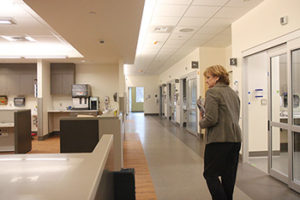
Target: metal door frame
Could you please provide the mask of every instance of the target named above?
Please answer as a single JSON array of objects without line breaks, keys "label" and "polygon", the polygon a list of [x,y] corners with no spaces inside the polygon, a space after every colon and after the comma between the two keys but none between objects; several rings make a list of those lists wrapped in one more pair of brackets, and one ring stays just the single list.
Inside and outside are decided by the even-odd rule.
[{"label": "metal door frame", "polygon": [[[289,65],[287,50],[287,46],[288,45],[284,44],[277,47],[275,47],[267,51],[268,57],[268,173],[275,178],[283,182],[288,184],[288,178],[290,173],[289,166],[288,167],[288,172],[287,176],[286,176],[278,171],[272,169],[272,127],[280,128],[285,129],[288,131],[288,137],[289,139],[290,131],[289,125],[290,121],[289,115],[288,119],[288,123],[287,124],[278,122],[273,122],[272,119],[272,87],[271,89],[272,82],[271,84],[272,78],[272,68],[271,59],[274,57],[286,54],[287,58],[287,78],[286,76],[288,83],[288,94],[290,94],[290,86],[291,88],[289,76],[290,78]],[[290,100],[288,100],[288,113],[290,113]],[[290,153],[289,148],[288,149],[288,158]],[[290,95],[288,95],[289,99]]]},{"label": "metal door frame", "polygon": [[[252,48],[247,49],[241,52],[243,58],[242,65],[246,67],[242,68],[242,86],[243,90],[242,95],[242,99],[243,105],[247,105],[248,101],[248,96],[247,91],[248,85],[247,68],[247,57],[255,54],[261,52],[266,51],[272,48],[283,44],[287,44],[286,50],[288,70],[287,74],[288,78],[288,93],[290,94],[288,100],[288,105],[292,105],[292,96],[291,98],[292,90],[292,85],[291,68],[292,70],[291,61],[291,51],[295,50],[300,48],[300,29],[282,36],[270,41],[263,43]],[[289,162],[287,183],[290,188],[300,193],[300,185],[295,183],[293,180],[293,136],[293,132],[300,132],[300,126],[296,126],[292,124],[288,125],[273,122],[269,124],[275,126],[280,126],[288,130],[288,151],[289,153],[288,158]],[[243,143],[242,149],[243,157],[242,155],[243,162],[248,162],[249,151],[248,144],[248,106],[242,106],[242,119]],[[292,123],[292,106],[289,106],[288,111],[288,123]],[[286,181],[286,177],[280,174],[275,176],[280,180]],[[270,174],[274,175],[272,171]],[[268,88],[269,92],[271,90]]]}]

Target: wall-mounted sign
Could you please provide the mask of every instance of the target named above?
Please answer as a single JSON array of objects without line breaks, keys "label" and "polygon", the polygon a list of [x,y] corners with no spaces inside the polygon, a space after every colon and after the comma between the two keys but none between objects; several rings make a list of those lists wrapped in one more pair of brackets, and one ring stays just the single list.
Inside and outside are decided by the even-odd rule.
[{"label": "wall-mounted sign", "polygon": [[192,66],[191,64],[192,69],[198,69],[199,66],[198,61],[192,61]]},{"label": "wall-mounted sign", "polygon": [[230,65],[233,66],[237,66],[237,58],[230,58]]}]

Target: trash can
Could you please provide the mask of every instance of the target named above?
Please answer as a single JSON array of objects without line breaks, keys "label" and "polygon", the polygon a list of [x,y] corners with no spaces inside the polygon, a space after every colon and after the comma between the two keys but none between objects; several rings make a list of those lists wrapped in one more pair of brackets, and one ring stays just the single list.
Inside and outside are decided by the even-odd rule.
[{"label": "trash can", "polygon": [[125,168],[127,169],[122,169],[119,171],[115,171],[114,174],[114,194],[115,200],[136,200],[135,191],[135,179],[134,168]]}]

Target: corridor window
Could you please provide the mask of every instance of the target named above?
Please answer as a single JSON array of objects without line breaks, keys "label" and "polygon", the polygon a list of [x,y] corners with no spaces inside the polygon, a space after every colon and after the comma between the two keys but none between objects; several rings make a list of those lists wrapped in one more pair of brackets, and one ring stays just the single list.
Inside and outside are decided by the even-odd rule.
[{"label": "corridor window", "polygon": [[144,88],[142,87],[136,87],[136,102],[144,102]]}]

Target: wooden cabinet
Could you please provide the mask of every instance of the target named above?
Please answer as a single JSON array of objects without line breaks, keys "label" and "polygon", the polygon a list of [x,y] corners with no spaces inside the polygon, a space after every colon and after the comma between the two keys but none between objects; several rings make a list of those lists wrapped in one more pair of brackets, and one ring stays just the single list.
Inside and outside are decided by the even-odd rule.
[{"label": "wooden cabinet", "polygon": [[73,63],[51,63],[51,94],[60,95],[71,95],[72,86],[75,82],[75,64]]},{"label": "wooden cabinet", "polygon": [[37,77],[37,68],[35,62],[34,64],[30,63],[1,63],[0,66],[0,95],[33,95],[34,93],[34,81]]}]

